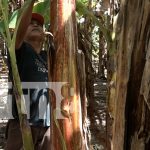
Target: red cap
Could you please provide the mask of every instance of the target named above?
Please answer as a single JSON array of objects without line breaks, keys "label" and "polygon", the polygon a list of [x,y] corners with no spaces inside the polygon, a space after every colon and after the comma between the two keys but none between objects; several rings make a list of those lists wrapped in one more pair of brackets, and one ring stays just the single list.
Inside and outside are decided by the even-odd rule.
[{"label": "red cap", "polygon": [[44,23],[44,18],[41,14],[37,13],[32,13],[32,19],[37,20],[42,26]]}]

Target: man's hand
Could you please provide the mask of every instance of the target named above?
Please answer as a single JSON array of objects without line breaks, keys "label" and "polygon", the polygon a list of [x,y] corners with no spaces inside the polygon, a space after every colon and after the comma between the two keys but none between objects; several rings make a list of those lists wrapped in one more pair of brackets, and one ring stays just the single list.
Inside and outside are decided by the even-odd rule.
[{"label": "man's hand", "polygon": [[45,31],[44,33],[45,35],[49,35],[49,36],[53,37],[53,34],[50,32]]}]

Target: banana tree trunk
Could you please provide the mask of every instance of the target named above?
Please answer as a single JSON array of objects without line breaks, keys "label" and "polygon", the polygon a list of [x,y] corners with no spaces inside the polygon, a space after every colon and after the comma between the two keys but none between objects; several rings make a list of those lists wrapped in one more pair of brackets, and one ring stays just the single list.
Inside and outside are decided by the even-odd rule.
[{"label": "banana tree trunk", "polygon": [[[51,1],[51,21],[52,23],[51,28],[54,38],[54,42],[56,50],[56,56],[54,66],[52,81],[57,85],[57,82],[67,82],[73,90],[73,92],[70,97],[70,88],[63,88],[63,97],[65,97],[61,103],[61,108],[56,108],[56,102],[59,99],[52,98],[51,105],[51,133],[52,149],[58,150],[62,149],[63,150],[83,150],[84,148],[82,128],[82,114],[80,97],[79,82],[77,70],[77,63],[76,59],[77,51],[77,32],[76,28],[75,9],[75,0],[58,0],[56,1]],[[65,119],[59,119],[56,113],[56,109],[60,110]],[[73,110],[69,109],[69,105],[72,105]]]},{"label": "banana tree trunk", "polygon": [[116,88],[114,100],[114,120],[113,131],[112,146],[112,150],[148,150],[150,145],[150,122],[148,118],[150,117],[150,87],[149,83],[150,79],[150,70],[149,72],[150,64],[149,58],[150,54],[150,27],[149,29],[150,21],[150,4],[149,0],[126,0],[121,2],[121,6],[120,13],[118,18],[118,22],[117,33],[119,33],[118,38],[118,51],[117,60],[116,83],[114,85]]}]

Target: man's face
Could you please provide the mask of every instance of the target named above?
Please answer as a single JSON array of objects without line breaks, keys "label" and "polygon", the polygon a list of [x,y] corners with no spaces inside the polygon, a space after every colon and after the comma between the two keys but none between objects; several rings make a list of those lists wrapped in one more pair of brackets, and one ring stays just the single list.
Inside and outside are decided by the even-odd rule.
[{"label": "man's face", "polygon": [[42,25],[36,20],[31,20],[31,21],[28,27],[26,34],[26,38],[38,38],[43,39],[44,37],[43,25]]}]

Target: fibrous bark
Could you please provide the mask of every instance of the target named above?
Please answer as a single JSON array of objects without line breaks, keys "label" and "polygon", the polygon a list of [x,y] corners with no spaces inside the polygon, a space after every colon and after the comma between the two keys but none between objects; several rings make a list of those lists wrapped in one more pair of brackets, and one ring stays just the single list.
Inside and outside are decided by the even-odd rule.
[{"label": "fibrous bark", "polygon": [[150,62],[149,58],[150,50],[150,27],[149,29],[150,21],[150,0],[126,0],[121,2],[121,6],[119,15],[118,20],[118,24],[117,29],[118,39],[117,66],[116,72],[115,95],[114,99],[115,103],[113,112],[114,116],[113,134],[112,145],[112,150],[148,150],[150,142],[149,138],[150,136],[150,125],[148,119],[150,116],[150,111],[149,106],[150,102],[149,99],[150,87],[149,83],[150,71],[149,72]]},{"label": "fibrous bark", "polygon": [[[80,150],[84,149],[83,139],[82,126],[82,119],[81,100],[79,86],[79,82],[77,68],[77,33],[76,29],[75,10],[75,0],[60,0],[54,1],[51,1],[51,20],[52,24],[51,28],[54,38],[54,42],[56,50],[56,58],[55,58],[53,74],[52,81],[56,83],[59,82],[68,82],[69,88],[63,88],[62,93],[64,97],[63,101],[61,101],[62,106],[61,110],[62,114],[66,119],[56,119],[55,113],[56,109],[56,101],[58,100],[53,97],[51,103],[51,119],[51,139],[52,143],[51,148],[57,150],[63,149],[72,150]],[[70,113],[69,105],[72,105],[73,111],[74,112]],[[74,91],[70,97],[70,87],[74,89]]]}]

